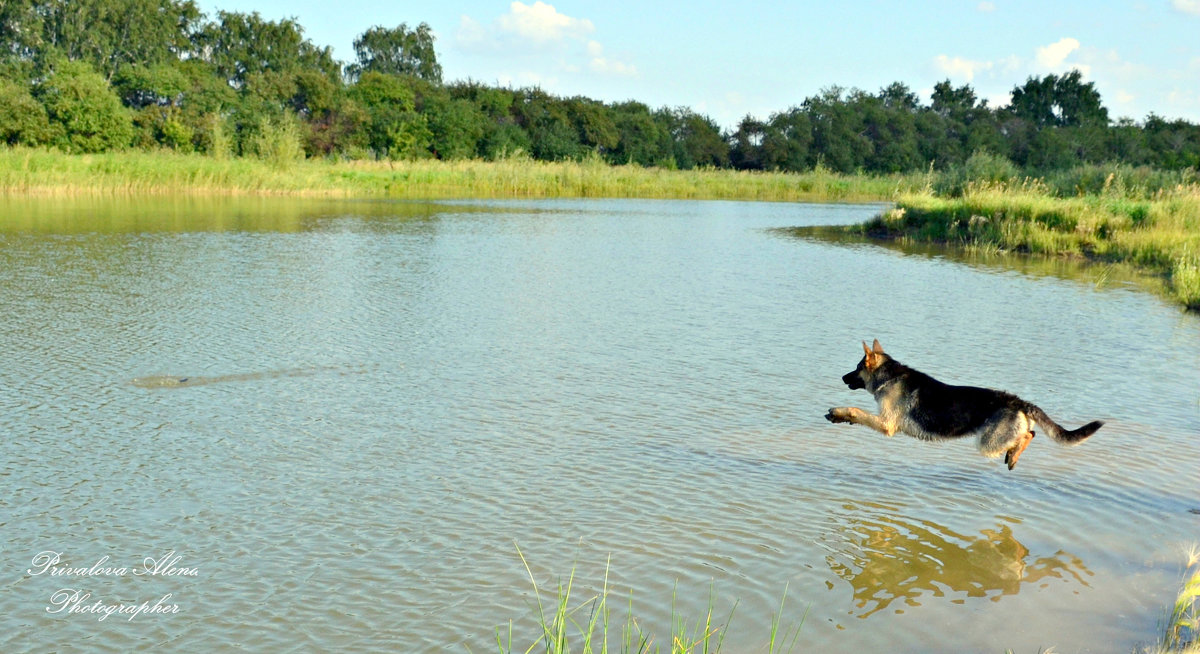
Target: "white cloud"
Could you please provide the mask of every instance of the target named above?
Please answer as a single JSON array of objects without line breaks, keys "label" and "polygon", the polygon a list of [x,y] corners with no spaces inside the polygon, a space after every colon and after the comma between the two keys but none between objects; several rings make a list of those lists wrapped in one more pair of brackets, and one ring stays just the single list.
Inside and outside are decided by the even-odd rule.
[{"label": "white cloud", "polygon": [[1080,42],[1074,38],[1066,37],[1056,42],[1043,47],[1037,48],[1036,55],[1036,61],[1043,67],[1049,69],[1059,69],[1071,53],[1080,48]]},{"label": "white cloud", "polygon": [[1124,90],[1118,90],[1115,95],[1115,99],[1118,104],[1128,104],[1135,100],[1136,96]]},{"label": "white cloud", "polygon": [[[606,54],[601,43],[589,37],[597,29],[591,20],[562,14],[553,5],[537,0],[530,4],[515,0],[509,6],[509,10],[486,25],[466,15],[462,16],[456,36],[456,45],[464,50],[486,53],[497,60],[510,61],[523,60],[522,66],[532,70],[551,71],[572,75],[586,72],[601,75],[636,76],[638,72],[636,66],[624,59]],[[550,75],[539,75],[544,82],[554,78]],[[521,73],[528,79],[534,73]]]},{"label": "white cloud", "polygon": [[945,55],[938,55],[934,61],[939,70],[953,77],[961,78],[968,82],[972,81],[977,73],[994,68],[993,62],[971,60],[960,57],[949,57]]},{"label": "white cloud", "polygon": [[984,0],[986,1],[979,2],[977,6],[977,11],[985,13],[989,13],[995,11],[995,4],[992,2]]},{"label": "white cloud", "polygon": [[472,48],[487,45],[489,38],[486,28],[477,21],[466,15],[461,15],[459,28],[456,34],[456,40],[458,44],[463,47]]},{"label": "white cloud", "polygon": [[637,70],[635,66],[604,56],[604,48],[598,41],[588,41],[587,48],[588,54],[591,58],[589,64],[589,69],[597,73],[627,76],[636,76]]},{"label": "white cloud", "polygon": [[509,13],[502,15],[497,22],[499,29],[503,32],[538,43],[558,42],[567,39],[583,38],[595,30],[594,26],[590,20],[571,17],[558,12],[556,8],[539,0],[528,6],[517,0],[511,3]]},{"label": "white cloud", "polygon": [[1200,16],[1200,0],[1172,0],[1172,6],[1177,10],[1181,12],[1193,15]]}]

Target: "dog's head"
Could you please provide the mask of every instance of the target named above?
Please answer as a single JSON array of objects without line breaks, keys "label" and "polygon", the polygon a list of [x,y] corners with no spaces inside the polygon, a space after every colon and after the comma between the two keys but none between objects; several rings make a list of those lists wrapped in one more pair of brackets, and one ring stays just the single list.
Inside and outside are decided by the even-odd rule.
[{"label": "dog's head", "polygon": [[842,376],[842,380],[851,390],[867,388],[867,381],[878,368],[883,364],[887,357],[878,340],[873,340],[873,346],[869,347],[863,341],[864,356],[857,365],[856,369]]}]

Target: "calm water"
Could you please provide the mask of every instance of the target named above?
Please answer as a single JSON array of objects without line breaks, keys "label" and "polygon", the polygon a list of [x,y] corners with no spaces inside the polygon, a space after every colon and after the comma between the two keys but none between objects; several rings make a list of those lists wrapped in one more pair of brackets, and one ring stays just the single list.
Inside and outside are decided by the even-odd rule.
[{"label": "calm water", "polygon": [[[495,651],[498,625],[521,652],[537,638],[529,572],[548,594],[575,569],[574,598],[584,600],[608,582],[615,632],[631,602],[639,625],[667,647],[672,609],[694,621],[712,604],[722,623],[736,601],[724,651],[765,652],[771,618],[786,590],[783,624],[803,624],[799,651],[1127,651],[1150,640],[1180,578],[1182,545],[1199,540],[1200,321],[1106,270],[1019,261],[961,262],[940,254],[797,238],[772,228],[863,221],[878,207],[704,202],[568,201],[445,204],[161,201],[134,204],[0,202],[0,431],[0,651]],[[823,420],[830,405],[873,406],[868,395],[840,384],[872,337],[900,360],[946,380],[1005,388],[1032,400],[1069,428],[1097,418],[1108,423],[1093,439],[1071,450],[1037,438],[1013,472],[977,455],[969,442],[929,444]],[[139,615],[82,613],[97,604],[147,605]],[[41,551],[60,555],[41,575],[34,560]]]}]

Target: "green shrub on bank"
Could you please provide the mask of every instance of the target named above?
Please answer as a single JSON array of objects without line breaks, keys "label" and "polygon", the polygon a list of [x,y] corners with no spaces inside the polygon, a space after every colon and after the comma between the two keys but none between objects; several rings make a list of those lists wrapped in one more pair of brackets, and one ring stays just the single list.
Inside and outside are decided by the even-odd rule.
[{"label": "green shrub on bank", "polygon": [[30,93],[27,87],[0,78],[0,145],[18,145],[35,146],[51,143],[56,138],[45,109]]},{"label": "green shrub on bank", "polygon": [[36,87],[36,96],[41,102],[51,123],[58,128],[54,145],[72,153],[93,153],[121,150],[129,146],[133,137],[133,124],[129,110],[124,107],[105,79],[85,63],[62,61],[56,64],[53,73]]}]

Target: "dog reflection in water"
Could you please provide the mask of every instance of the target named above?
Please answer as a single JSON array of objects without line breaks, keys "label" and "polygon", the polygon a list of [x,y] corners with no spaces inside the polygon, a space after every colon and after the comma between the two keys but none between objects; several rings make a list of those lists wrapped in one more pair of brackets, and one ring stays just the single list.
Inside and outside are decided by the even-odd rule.
[{"label": "dog reflection in water", "polygon": [[[851,519],[838,530],[843,543],[836,548],[842,555],[828,555],[827,562],[833,572],[852,586],[855,609],[851,613],[863,619],[885,609],[898,599],[908,606],[920,606],[922,596],[951,596],[953,602],[964,603],[966,598],[988,598],[993,601],[1018,593],[1023,585],[1051,579],[1088,586],[1084,578],[1092,574],[1078,558],[1061,550],[1049,556],[1032,557],[1028,549],[1017,540],[1009,524],[1001,523],[994,529],[982,529],[979,537],[965,536],[928,521],[905,521],[889,506],[885,511]],[[894,612],[901,613],[905,610],[899,606]]]}]

